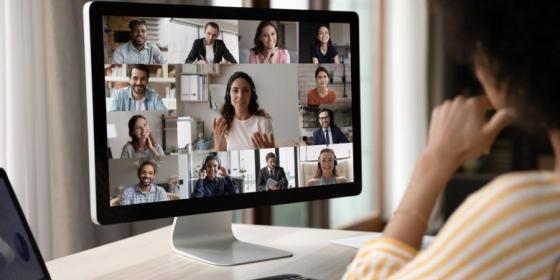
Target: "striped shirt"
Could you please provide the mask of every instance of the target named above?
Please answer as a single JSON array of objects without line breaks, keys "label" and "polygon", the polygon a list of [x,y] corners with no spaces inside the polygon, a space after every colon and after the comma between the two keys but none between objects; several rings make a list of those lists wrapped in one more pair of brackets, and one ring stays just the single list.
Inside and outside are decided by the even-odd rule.
[{"label": "striped shirt", "polygon": [[468,197],[466,201],[456,210],[428,248],[420,252],[399,240],[383,237],[368,242],[360,249],[344,275],[343,279],[550,279],[560,258],[560,175],[550,172],[519,172],[498,177],[482,189]]}]

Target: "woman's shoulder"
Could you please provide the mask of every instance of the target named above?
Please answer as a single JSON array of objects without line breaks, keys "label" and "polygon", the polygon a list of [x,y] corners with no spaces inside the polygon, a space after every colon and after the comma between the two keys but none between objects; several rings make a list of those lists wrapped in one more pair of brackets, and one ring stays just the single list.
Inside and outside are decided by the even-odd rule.
[{"label": "woman's shoulder", "polygon": [[271,118],[270,114],[263,110],[261,111],[260,111],[258,115],[256,114],[251,117],[255,122],[260,123],[270,122]]},{"label": "woman's shoulder", "polygon": [[131,142],[129,141],[125,143],[123,147],[123,150],[130,150],[134,151],[134,148]]},{"label": "woman's shoulder", "polygon": [[289,52],[288,50],[283,48],[279,48],[278,51],[280,55],[279,54],[279,59],[278,63],[285,64],[289,64],[290,62],[290,57]]},{"label": "woman's shoulder", "polygon": [[253,49],[250,49],[249,54],[249,63],[257,63],[257,55]]},{"label": "woman's shoulder", "polygon": [[317,44],[313,44],[311,48],[311,53],[313,57],[317,58],[319,50],[319,45]]},{"label": "woman's shoulder", "polygon": [[545,185],[558,185],[560,182],[560,175],[554,172],[550,171],[522,171],[520,172],[512,172],[501,175],[497,177],[490,182],[489,186],[496,188],[500,188],[507,189],[511,188],[522,187],[528,188],[537,187]]},{"label": "woman's shoulder", "polygon": [[530,197],[535,195],[539,195],[545,192],[551,192],[560,193],[560,175],[550,171],[525,171],[521,172],[512,172],[501,175],[495,178],[489,183],[477,192],[472,195],[473,199],[482,198],[489,200],[499,201],[513,199],[520,196],[526,197]]}]

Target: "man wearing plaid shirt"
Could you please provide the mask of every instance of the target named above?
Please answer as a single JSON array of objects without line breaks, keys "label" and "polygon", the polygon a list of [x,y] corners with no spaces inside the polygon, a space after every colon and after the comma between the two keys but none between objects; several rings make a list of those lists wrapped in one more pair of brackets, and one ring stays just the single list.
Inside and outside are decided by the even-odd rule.
[{"label": "man wearing plaid shirt", "polygon": [[128,188],[123,192],[121,200],[121,205],[125,205],[166,201],[167,197],[165,190],[163,188],[153,184],[157,170],[156,166],[153,162],[147,161],[142,163],[138,169],[137,174],[140,182],[137,184]]}]

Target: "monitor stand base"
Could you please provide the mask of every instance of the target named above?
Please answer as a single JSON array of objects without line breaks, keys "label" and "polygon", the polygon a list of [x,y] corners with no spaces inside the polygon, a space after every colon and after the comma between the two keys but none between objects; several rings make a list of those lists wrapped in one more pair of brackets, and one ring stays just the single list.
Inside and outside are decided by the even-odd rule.
[{"label": "monitor stand base", "polygon": [[228,266],[262,261],[293,256],[291,252],[245,242],[237,240],[233,234],[231,226],[232,218],[232,211],[223,212],[175,217],[172,232],[172,245],[175,252],[182,255],[204,262],[215,265]]}]

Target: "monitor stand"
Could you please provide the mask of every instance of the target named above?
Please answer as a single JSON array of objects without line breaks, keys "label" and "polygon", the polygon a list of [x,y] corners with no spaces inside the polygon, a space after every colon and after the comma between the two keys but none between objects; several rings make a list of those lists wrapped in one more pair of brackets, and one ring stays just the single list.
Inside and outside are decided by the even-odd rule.
[{"label": "monitor stand", "polygon": [[237,240],[233,234],[231,225],[232,219],[232,211],[220,212],[187,216],[175,217],[172,232],[172,245],[175,252],[179,254],[211,264],[224,266],[250,263],[293,256],[291,252],[245,242]]}]

